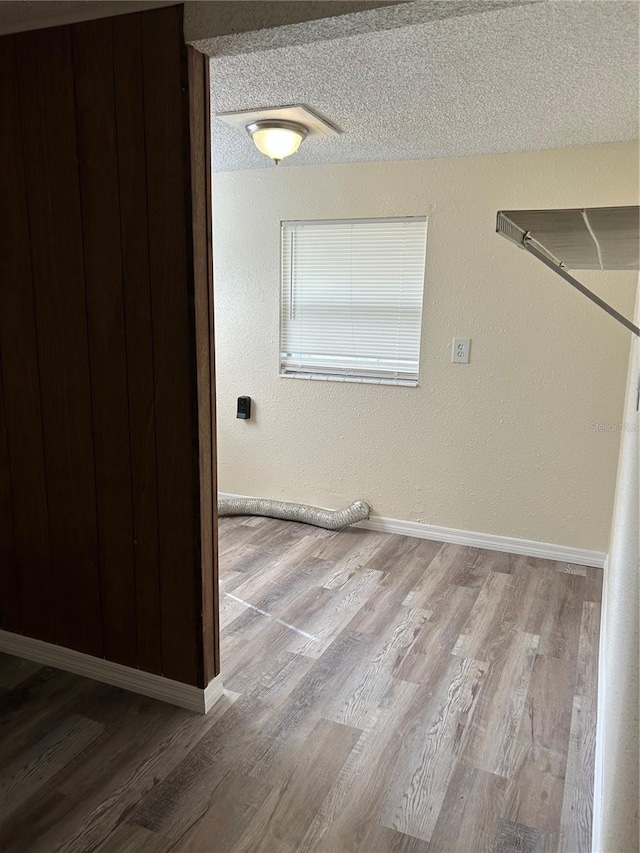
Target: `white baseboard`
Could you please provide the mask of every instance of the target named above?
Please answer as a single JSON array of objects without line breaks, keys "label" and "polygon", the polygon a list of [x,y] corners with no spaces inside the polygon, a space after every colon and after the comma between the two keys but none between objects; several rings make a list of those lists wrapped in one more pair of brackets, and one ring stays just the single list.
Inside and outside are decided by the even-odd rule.
[{"label": "white baseboard", "polygon": [[607,713],[609,704],[607,697],[608,680],[606,651],[609,647],[608,639],[609,627],[607,604],[607,565],[605,561],[602,591],[600,633],[598,655],[598,672],[595,750],[591,850],[595,853],[606,853],[602,849],[602,826],[604,806],[604,783],[605,753],[603,741],[603,732],[607,731],[608,726]]},{"label": "white baseboard", "polygon": [[222,697],[224,693],[222,679],[220,675],[211,680],[203,692],[204,706],[201,713],[207,714],[218,700]]},{"label": "white baseboard", "polygon": [[220,676],[213,679],[206,688],[200,688],[157,675],[92,656],[60,646],[6,631],[0,629],[0,651],[9,654],[73,673],[204,714],[208,712],[224,692]]},{"label": "white baseboard", "polygon": [[601,552],[542,542],[443,527],[416,522],[373,516],[367,520],[358,523],[357,527],[383,532],[392,533],[485,549],[598,568],[603,568],[606,554]]},{"label": "white baseboard", "polygon": [[[542,542],[462,530],[416,522],[375,516],[354,525],[354,526],[381,532],[390,533],[503,552],[598,568],[604,568],[606,554],[601,552]],[[239,498],[245,496],[232,493],[218,492],[219,498]]]},{"label": "white baseboard", "polygon": [[[374,516],[353,526],[380,532],[390,533],[503,552],[598,568],[604,568],[606,554],[601,552],[542,542],[456,529],[410,521]],[[218,492],[219,498],[239,498],[245,496],[232,493]]]}]

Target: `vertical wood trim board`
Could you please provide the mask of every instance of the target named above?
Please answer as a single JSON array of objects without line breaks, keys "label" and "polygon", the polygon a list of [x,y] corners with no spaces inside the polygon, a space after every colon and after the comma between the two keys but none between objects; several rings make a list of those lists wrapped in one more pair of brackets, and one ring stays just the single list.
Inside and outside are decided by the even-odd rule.
[{"label": "vertical wood trim board", "polygon": [[0,627],[134,669],[204,688],[219,670],[216,636],[215,439],[213,396],[208,80],[206,59],[183,44],[181,5],[0,38],[0,159],[11,166],[0,175],[0,249],[6,269],[0,288],[0,546],[4,574],[0,589]]},{"label": "vertical wood trim board", "polygon": [[48,505],[56,642],[89,654],[103,655],[99,568],[94,445],[84,265],[83,224],[78,167],[78,147],[71,27],[27,32],[15,37],[18,82],[30,231],[30,247],[34,286]]},{"label": "vertical wood trim board", "polygon": [[211,630],[213,641],[214,674],[217,676],[221,669],[219,604],[218,593],[219,586],[218,539],[218,521],[217,498],[218,489],[217,474],[217,432],[215,350],[214,284],[213,249],[213,223],[211,161],[210,64],[207,56],[203,54],[203,60],[205,73],[204,90],[205,134],[205,184],[207,188],[206,201],[207,267],[208,279],[209,357],[210,372],[209,385],[210,393],[211,477],[212,509],[213,531],[212,575],[209,582],[211,587],[209,595],[212,603],[213,623]]},{"label": "vertical wood trim board", "polygon": [[199,561],[199,544],[197,402],[195,395],[195,350],[191,331],[192,269],[188,243],[191,224],[186,218],[188,195],[182,171],[188,169],[187,130],[184,125],[183,87],[186,83],[186,49],[181,40],[181,7],[170,7],[157,14],[142,15],[142,40],[147,170],[147,193],[150,253],[151,295],[156,382],[155,397],[160,551],[159,555],[160,571],[163,673],[171,678],[197,684],[203,678],[198,669],[198,651],[194,623],[201,618],[197,606],[196,575],[192,569]]},{"label": "vertical wood trim board", "polygon": [[96,487],[103,642],[103,652],[108,659],[134,667],[138,659],[136,620],[128,386],[126,340],[121,251],[119,173],[114,82],[114,60],[112,22],[108,19],[79,24],[72,31],[84,248],[84,273],[86,290]]},{"label": "vertical wood trim board", "polygon": [[198,177],[193,183],[191,197],[193,230],[194,296],[195,302],[197,365],[197,386],[199,421],[200,503],[202,539],[201,546],[203,645],[203,668],[207,681],[219,672],[219,657],[216,646],[205,639],[214,635],[214,609],[213,594],[214,572],[214,531],[217,508],[213,468],[214,460],[212,401],[212,328],[210,320],[210,300],[212,292],[211,224],[209,214],[210,181],[207,166],[210,156],[208,141],[210,137],[207,76],[208,62],[202,54],[188,47],[189,89],[190,104],[191,172]]},{"label": "vertical wood trim board", "polygon": [[0,352],[0,568],[0,597],[4,604],[4,618],[8,628],[15,631],[19,631],[19,591],[15,549],[11,483],[5,418],[4,389],[2,377],[2,361]]},{"label": "vertical wood trim board", "polygon": [[135,598],[139,666],[152,673],[162,674],[161,631],[157,488],[155,405],[155,374],[152,327],[147,208],[147,189],[141,39],[141,16],[137,14],[113,18],[114,79],[119,176],[121,248],[126,337],[126,350],[129,396],[129,433],[131,460],[133,539],[135,554]]},{"label": "vertical wood trim board", "polygon": [[2,617],[8,628],[21,631],[43,640],[54,640],[54,610],[50,607],[53,596],[47,494],[34,297],[20,112],[18,98],[15,46],[13,39],[0,39],[0,161],[11,166],[0,170],[0,252],[3,268],[0,284],[0,344],[5,401],[3,417],[10,450],[2,476],[11,479],[12,518],[15,547],[15,569],[19,579],[19,602],[11,604],[2,594]]}]

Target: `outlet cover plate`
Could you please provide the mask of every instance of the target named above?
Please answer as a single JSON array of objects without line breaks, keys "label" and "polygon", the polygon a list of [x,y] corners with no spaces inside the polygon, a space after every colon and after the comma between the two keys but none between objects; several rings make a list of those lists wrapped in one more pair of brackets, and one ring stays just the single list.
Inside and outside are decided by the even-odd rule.
[{"label": "outlet cover plate", "polygon": [[469,363],[470,357],[470,339],[462,338],[454,338],[452,345],[452,354],[451,359],[452,363],[465,364]]}]

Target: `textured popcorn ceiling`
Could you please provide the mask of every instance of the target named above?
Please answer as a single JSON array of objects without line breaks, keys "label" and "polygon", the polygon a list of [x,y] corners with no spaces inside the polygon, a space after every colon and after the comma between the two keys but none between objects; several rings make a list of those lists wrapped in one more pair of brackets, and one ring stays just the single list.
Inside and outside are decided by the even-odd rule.
[{"label": "textured popcorn ceiling", "polygon": [[[187,37],[190,42],[197,34],[218,35],[280,26],[284,24],[349,13],[360,10],[407,2],[407,0],[195,0],[186,3]],[[178,4],[181,0],[0,0],[0,34],[40,28],[66,23],[139,11],[164,5]],[[437,0],[417,0],[417,2],[434,2]]]},{"label": "textured popcorn ceiling", "polygon": [[144,10],[172,4],[176,0],[0,0],[0,34],[3,34],[60,25],[80,21]]},{"label": "textured popcorn ceiling", "polygon": [[481,10],[519,5],[545,0],[389,0],[373,2],[344,2],[337,0],[234,0],[229,2],[207,0],[207,2],[186,2],[184,28],[186,41],[210,56],[218,56],[268,50],[413,25],[430,21],[476,13]]},{"label": "textured popcorn ceiling", "polygon": [[[343,129],[341,137],[308,140],[296,155],[277,168],[290,168],[303,164],[431,158],[542,149],[638,138],[639,62],[639,4],[622,0],[551,0],[544,2],[494,10],[324,41],[212,58],[211,63],[212,110],[221,112],[298,103],[307,104]],[[213,166],[218,171],[275,167],[254,148],[247,135],[213,120]]]}]

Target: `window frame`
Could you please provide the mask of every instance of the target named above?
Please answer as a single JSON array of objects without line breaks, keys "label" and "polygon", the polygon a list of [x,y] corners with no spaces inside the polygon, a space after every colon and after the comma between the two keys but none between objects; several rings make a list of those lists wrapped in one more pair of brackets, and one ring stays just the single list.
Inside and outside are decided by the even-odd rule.
[{"label": "window frame", "polygon": [[[278,370],[279,378],[288,379],[304,379],[318,381],[328,381],[408,387],[418,387],[420,383],[420,366],[422,347],[422,329],[424,321],[424,297],[426,288],[428,235],[430,217],[426,214],[415,215],[372,217],[293,220],[288,219],[279,221],[280,256],[279,261],[279,327],[278,350]],[[421,284],[421,303],[415,378],[390,377],[372,374],[371,376],[345,373],[330,373],[325,370],[311,371],[297,371],[283,367],[284,305],[283,295],[284,247],[283,235],[285,226],[347,225],[381,223],[400,223],[402,222],[419,222],[425,225],[423,274]]]}]

